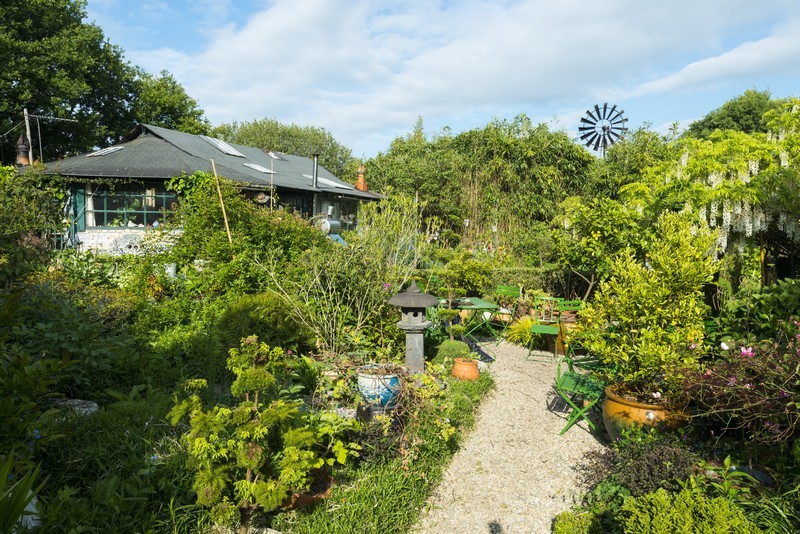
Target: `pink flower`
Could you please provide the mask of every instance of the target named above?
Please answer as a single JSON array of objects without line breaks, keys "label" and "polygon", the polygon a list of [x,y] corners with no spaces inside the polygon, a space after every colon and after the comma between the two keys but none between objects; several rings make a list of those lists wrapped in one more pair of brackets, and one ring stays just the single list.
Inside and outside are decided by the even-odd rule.
[{"label": "pink flower", "polygon": [[755,355],[754,354],[753,348],[749,347],[740,347],[741,355],[744,358],[751,358]]}]

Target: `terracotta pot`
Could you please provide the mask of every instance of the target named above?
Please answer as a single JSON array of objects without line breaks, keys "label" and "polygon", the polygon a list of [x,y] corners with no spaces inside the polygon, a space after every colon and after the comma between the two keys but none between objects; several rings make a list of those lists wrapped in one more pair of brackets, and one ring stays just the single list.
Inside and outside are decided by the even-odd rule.
[{"label": "terracotta pot", "polygon": [[478,362],[474,360],[462,358],[455,358],[451,375],[461,380],[475,380],[480,377],[480,372],[478,368]]},{"label": "terracotta pot", "polygon": [[680,409],[661,404],[644,403],[630,400],[619,394],[615,386],[608,386],[605,390],[606,399],[603,404],[603,419],[605,427],[611,439],[615,442],[620,436],[622,430],[633,426],[647,426],[662,430],[673,430],[687,424],[689,420],[687,414]]}]

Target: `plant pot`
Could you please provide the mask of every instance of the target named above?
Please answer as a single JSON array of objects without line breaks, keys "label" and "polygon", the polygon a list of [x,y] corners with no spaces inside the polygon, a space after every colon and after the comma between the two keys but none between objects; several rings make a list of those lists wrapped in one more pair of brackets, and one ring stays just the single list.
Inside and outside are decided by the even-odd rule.
[{"label": "plant pot", "polygon": [[451,375],[461,380],[467,380],[471,381],[479,378],[480,373],[477,360],[462,358],[455,358],[453,368],[451,372]]},{"label": "plant pot", "polygon": [[375,408],[384,409],[393,409],[396,404],[397,398],[402,388],[400,377],[397,373],[388,372],[385,367],[379,364],[369,364],[359,368],[357,374],[358,389],[365,401]]},{"label": "plant pot", "polygon": [[646,426],[662,430],[673,430],[687,424],[689,420],[684,411],[667,405],[646,403],[631,400],[622,396],[615,386],[607,386],[605,390],[606,399],[603,404],[603,419],[605,427],[612,441],[616,441],[620,437],[622,430],[635,426]]}]

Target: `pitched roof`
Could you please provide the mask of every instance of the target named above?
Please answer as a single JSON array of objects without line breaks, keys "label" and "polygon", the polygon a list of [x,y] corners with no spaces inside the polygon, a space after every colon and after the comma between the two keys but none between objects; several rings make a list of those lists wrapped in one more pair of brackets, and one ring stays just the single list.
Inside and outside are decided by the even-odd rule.
[{"label": "pitched roof", "polygon": [[269,188],[272,183],[275,187],[305,191],[334,193],[347,196],[370,199],[382,198],[380,194],[359,191],[353,185],[339,179],[322,166],[318,166],[317,188],[312,187],[313,159],[276,152],[267,152],[260,149],[226,142],[213,138],[180,132],[150,125],[140,124],[118,144],[98,151],[47,163],[47,173],[71,177],[93,177],[147,179],[167,179],[185,173],[189,175],[199,171],[212,172],[212,158],[219,175],[254,188]]}]

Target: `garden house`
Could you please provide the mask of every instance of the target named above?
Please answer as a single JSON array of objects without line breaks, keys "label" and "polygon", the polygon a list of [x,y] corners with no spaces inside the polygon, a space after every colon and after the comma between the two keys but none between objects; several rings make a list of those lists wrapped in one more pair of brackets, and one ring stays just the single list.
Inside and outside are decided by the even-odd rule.
[{"label": "garden house", "polygon": [[83,247],[113,252],[119,248],[128,249],[141,238],[144,229],[160,226],[165,214],[175,210],[177,196],[164,185],[172,177],[199,172],[212,172],[212,159],[218,174],[240,184],[245,195],[257,203],[276,209],[285,209],[307,216],[321,214],[338,221],[345,230],[355,225],[359,201],[379,199],[381,195],[368,191],[361,168],[355,185],[340,179],[318,164],[317,157],[308,158],[229,143],[209,136],[189,134],[149,125],[140,124],[116,145],[46,164],[47,173],[75,179],[75,184],[69,188],[66,208],[71,227],[70,235]]}]

